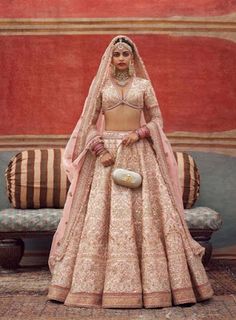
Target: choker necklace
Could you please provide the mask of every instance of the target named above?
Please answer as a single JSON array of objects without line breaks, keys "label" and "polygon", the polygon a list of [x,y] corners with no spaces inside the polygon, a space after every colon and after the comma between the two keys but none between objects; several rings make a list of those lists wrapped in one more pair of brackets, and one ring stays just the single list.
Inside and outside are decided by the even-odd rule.
[{"label": "choker necklace", "polygon": [[127,70],[122,71],[116,70],[114,77],[118,85],[123,86],[125,86],[128,82],[130,78],[129,71]]}]

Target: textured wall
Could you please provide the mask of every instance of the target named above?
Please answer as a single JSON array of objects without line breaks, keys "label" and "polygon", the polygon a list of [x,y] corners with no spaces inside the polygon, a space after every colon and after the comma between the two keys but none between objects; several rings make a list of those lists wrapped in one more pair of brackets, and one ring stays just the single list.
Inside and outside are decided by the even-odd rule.
[{"label": "textured wall", "polygon": [[[0,101],[2,108],[0,134],[70,134],[81,112],[90,82],[95,74],[103,52],[112,37],[111,35],[75,35],[63,36],[18,36],[0,37],[0,66],[2,79]],[[236,111],[235,102],[236,75],[234,66],[236,65],[236,44],[227,40],[202,37],[186,37],[178,38],[165,35],[136,35],[131,37],[137,44],[152,79],[164,118],[165,132],[177,131],[208,132],[231,130],[235,128]]]},{"label": "textured wall", "polygon": [[80,0],[42,0],[38,1],[30,0],[12,0],[8,2],[4,1],[0,3],[0,16],[12,18],[25,17],[25,18],[32,17],[98,17],[153,17],[159,16],[162,17],[178,15],[201,16],[201,15],[210,16],[226,14],[236,9],[236,4],[234,0],[183,0],[179,1],[161,0],[163,1],[150,0],[146,1],[142,0],[131,1],[123,0],[101,0],[103,1],[88,0],[84,1]]},{"label": "textured wall", "polygon": [[[72,0],[43,0],[39,1],[27,0],[0,1],[0,68],[1,72],[0,85],[0,150],[8,151],[1,160],[1,166],[6,164],[7,156],[19,149],[47,146],[64,146],[78,119],[91,81],[97,69],[101,57],[107,45],[113,36],[119,34],[127,34],[136,42],[152,79],[164,118],[164,128],[176,150],[192,152],[200,168],[201,176],[201,195],[197,204],[211,207],[222,213],[224,222],[222,230],[213,236],[214,247],[222,248],[236,245],[234,236],[236,223],[233,210],[235,194],[235,158],[226,155],[236,155],[236,4],[235,0],[186,0],[173,2],[169,0],[159,1],[154,0],[129,2],[125,0],[82,1]],[[2,189],[4,185],[1,177]],[[1,205],[6,201],[2,199]]]}]

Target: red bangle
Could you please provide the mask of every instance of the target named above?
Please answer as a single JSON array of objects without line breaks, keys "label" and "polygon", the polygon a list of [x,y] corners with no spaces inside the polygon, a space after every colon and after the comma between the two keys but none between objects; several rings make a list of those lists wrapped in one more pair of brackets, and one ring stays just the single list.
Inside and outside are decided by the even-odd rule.
[{"label": "red bangle", "polygon": [[135,130],[135,131],[139,137],[139,139],[142,139],[150,136],[150,132],[148,128],[145,126],[143,126],[139,128]]},{"label": "red bangle", "polygon": [[90,147],[90,149],[95,156],[98,156],[106,150],[104,146],[104,141],[102,141],[101,139],[99,140],[94,141]]},{"label": "red bangle", "polygon": [[99,157],[106,153],[108,153],[108,150],[104,148],[100,153],[96,154],[97,157]]}]

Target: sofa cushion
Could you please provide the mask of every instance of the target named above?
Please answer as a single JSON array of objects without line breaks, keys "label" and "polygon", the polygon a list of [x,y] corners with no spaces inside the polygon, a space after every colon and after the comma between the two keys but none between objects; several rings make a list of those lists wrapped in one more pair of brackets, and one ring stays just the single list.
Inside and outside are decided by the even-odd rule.
[{"label": "sofa cushion", "polygon": [[8,232],[31,231],[55,231],[59,223],[62,213],[62,209],[47,208],[35,209],[20,209],[9,208],[0,210],[0,232]]},{"label": "sofa cushion", "polygon": [[61,160],[64,149],[37,149],[33,150],[29,150],[21,152],[12,157],[5,172],[7,191],[8,198],[12,207],[17,208],[63,208],[70,183],[61,164]]},{"label": "sofa cushion", "polygon": [[182,193],[183,205],[185,209],[191,208],[199,197],[200,187],[200,176],[198,168],[192,156],[184,152],[174,152],[175,157],[178,165],[178,171],[180,183],[182,189]]},{"label": "sofa cushion", "polygon": [[189,209],[185,209],[185,220],[187,223],[189,229],[206,229],[217,230],[221,227],[222,223],[222,219],[220,213],[219,213],[212,209],[207,207],[197,207]]},{"label": "sofa cushion", "polygon": [[[7,208],[9,209],[0,210],[0,232],[9,232],[32,231],[54,231],[56,230],[62,215],[62,209],[47,208],[39,209],[21,209]],[[220,214],[213,210],[209,208],[205,207],[195,207],[197,208],[185,209],[185,220],[187,223],[189,229],[205,229],[218,230],[222,224],[222,220]]]},{"label": "sofa cushion", "polygon": [[[63,208],[70,183],[66,175],[62,164],[63,148],[59,149],[39,149],[22,151],[13,157],[10,161],[5,173],[7,190],[7,194],[12,207],[24,209],[27,208]],[[199,196],[200,180],[198,169],[194,160],[191,155],[183,152],[173,152],[177,161],[179,174],[180,183],[182,190],[184,208],[191,208]]]}]

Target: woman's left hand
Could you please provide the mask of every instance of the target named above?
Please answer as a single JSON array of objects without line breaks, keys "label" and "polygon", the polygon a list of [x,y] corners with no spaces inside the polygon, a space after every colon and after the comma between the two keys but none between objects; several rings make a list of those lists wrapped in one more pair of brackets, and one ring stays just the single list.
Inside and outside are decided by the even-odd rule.
[{"label": "woman's left hand", "polygon": [[123,138],[122,143],[123,144],[126,146],[130,145],[134,143],[139,140],[139,137],[137,133],[136,132],[132,132],[130,133],[126,136]]}]

